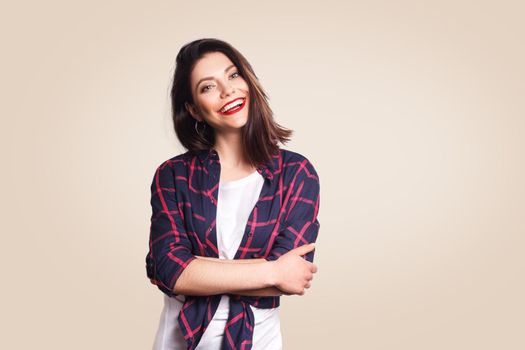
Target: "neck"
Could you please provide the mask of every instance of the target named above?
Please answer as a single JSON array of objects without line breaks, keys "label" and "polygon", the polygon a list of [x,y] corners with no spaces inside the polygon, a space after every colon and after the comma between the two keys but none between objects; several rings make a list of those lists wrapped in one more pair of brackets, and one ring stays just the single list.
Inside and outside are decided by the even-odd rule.
[{"label": "neck", "polygon": [[244,151],[241,142],[241,133],[230,133],[228,134],[220,134],[216,136],[216,141],[214,147],[217,151],[219,156],[222,168],[225,169],[241,168],[250,167],[247,162],[245,158]]}]

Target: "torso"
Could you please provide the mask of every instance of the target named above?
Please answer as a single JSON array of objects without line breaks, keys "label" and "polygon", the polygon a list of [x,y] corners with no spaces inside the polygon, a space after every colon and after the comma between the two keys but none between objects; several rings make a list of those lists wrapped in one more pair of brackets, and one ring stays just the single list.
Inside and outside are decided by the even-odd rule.
[{"label": "torso", "polygon": [[240,179],[250,175],[257,170],[255,167],[244,167],[246,168],[234,167],[236,168],[228,169],[222,169],[221,167],[220,177],[220,181],[223,182],[231,181]]},{"label": "torso", "polygon": [[[224,172],[227,176],[239,178],[235,180],[223,181],[219,184],[216,221],[218,254],[220,259],[234,259],[243,237],[249,216],[260,195],[264,182],[263,175],[255,173],[257,169],[253,168],[252,172],[243,177],[244,171],[238,168],[233,172]],[[187,349],[186,344],[178,322],[178,318],[185,302],[185,296],[178,295],[172,298],[164,296],[164,305],[153,349],[158,350]],[[269,308],[261,308],[248,304],[253,314],[254,320],[254,326],[252,350],[282,350],[282,338],[280,324],[279,307]],[[208,350],[221,348],[230,311],[230,297],[226,294],[221,296],[219,304],[198,345],[194,350]]]}]

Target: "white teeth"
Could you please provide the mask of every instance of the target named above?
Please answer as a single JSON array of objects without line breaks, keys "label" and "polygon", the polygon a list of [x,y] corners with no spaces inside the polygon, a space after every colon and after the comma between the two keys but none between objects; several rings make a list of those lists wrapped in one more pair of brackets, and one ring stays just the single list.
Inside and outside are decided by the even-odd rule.
[{"label": "white teeth", "polygon": [[244,100],[242,99],[243,100],[238,100],[226,106],[220,111],[225,112],[226,112],[231,109],[242,104]]}]

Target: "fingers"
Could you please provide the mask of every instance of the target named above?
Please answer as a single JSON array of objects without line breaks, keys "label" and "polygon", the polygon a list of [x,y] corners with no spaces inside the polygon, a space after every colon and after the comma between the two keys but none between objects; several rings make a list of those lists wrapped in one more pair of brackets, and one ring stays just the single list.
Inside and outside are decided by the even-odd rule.
[{"label": "fingers", "polygon": [[314,250],[315,248],[315,243],[309,243],[311,244],[303,245],[292,250],[298,255],[304,255]]}]

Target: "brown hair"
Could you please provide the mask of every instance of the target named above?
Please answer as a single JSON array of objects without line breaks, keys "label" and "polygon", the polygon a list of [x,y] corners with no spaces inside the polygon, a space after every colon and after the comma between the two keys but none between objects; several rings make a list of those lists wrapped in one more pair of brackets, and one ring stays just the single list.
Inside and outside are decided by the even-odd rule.
[{"label": "brown hair", "polygon": [[273,117],[273,113],[268,103],[268,98],[251,66],[244,56],[228,43],[214,38],[205,38],[189,42],[181,48],[176,58],[176,64],[171,91],[172,116],[176,135],[182,145],[192,154],[196,154],[200,151],[212,148],[215,143],[215,131],[211,126],[207,126],[200,136],[195,129],[195,120],[185,107],[186,103],[194,104],[191,92],[190,79],[191,73],[197,61],[209,52],[220,52],[226,55],[237,68],[239,73],[244,79],[248,85],[250,99],[247,124],[242,128],[242,141],[246,160],[252,165],[257,166],[269,162],[272,156],[278,153],[278,143],[286,144],[294,131],[283,127],[276,123]]}]

